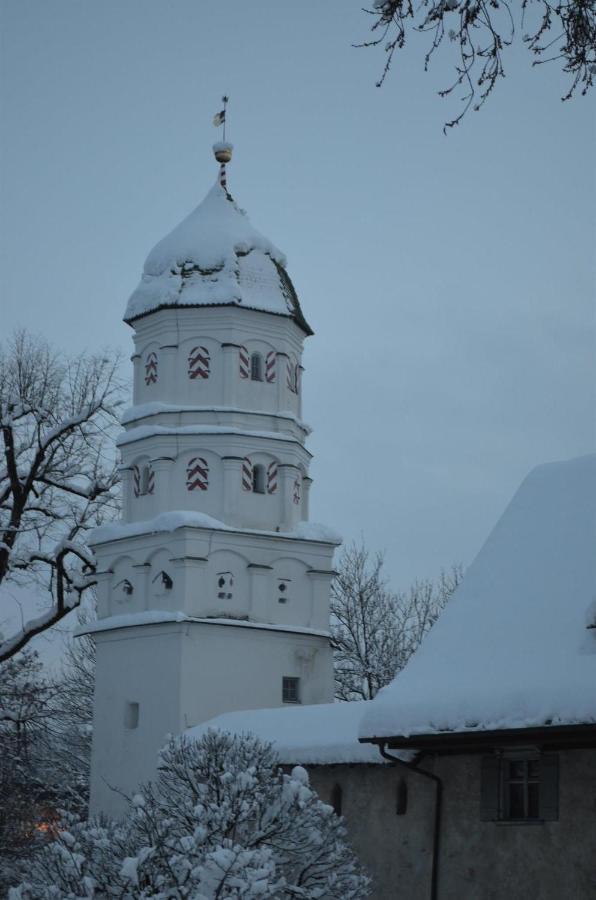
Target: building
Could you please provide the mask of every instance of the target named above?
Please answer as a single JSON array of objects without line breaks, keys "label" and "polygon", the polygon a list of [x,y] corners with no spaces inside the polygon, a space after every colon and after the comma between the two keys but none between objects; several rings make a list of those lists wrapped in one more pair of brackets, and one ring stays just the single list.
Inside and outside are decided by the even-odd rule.
[{"label": "building", "polygon": [[[376,880],[375,899],[518,900],[536,896],[542,900],[585,900],[596,897],[594,846],[596,821],[596,461],[596,455],[538,467],[523,482],[470,568],[440,619],[403,671],[373,701],[302,710],[301,732],[310,734],[308,741],[287,726],[285,710],[229,713],[208,724],[234,731],[250,730],[278,745],[282,762],[306,764],[319,793],[345,815],[355,849]],[[380,757],[358,757],[352,743],[358,733],[361,747],[376,748]]]},{"label": "building", "polygon": [[220,144],[213,148],[221,165],[216,183],[200,205],[149,253],[139,285],[128,302],[125,320],[134,330],[134,404],[123,417],[124,432],[119,441],[123,487],[123,520],[97,529],[92,542],[98,563],[98,622],[84,630],[93,632],[98,646],[92,762],[91,811],[117,814],[139,782],[153,775],[159,749],[166,737],[227,710],[327,702],[333,698],[333,673],[328,634],[329,598],[333,551],[340,539],[326,528],[308,522],[310,455],[304,444],[309,431],[301,418],[302,343],[311,333],[279,250],[253,227],[227,190],[226,169],[232,145]]}]

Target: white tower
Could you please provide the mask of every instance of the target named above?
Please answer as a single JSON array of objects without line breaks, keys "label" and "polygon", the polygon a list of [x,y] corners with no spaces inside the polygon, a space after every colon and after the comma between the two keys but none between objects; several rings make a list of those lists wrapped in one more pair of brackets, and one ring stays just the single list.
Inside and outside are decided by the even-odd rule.
[{"label": "white tower", "polygon": [[214,149],[221,166],[217,182],[200,205],[150,252],[139,286],[129,300],[124,320],[134,328],[134,405],[123,417],[124,432],[120,439],[124,500],[122,522],[97,529],[93,543],[98,562],[97,663],[91,793],[92,812],[118,813],[125,805],[121,792],[130,793],[155,770],[157,752],[168,733],[178,733],[221,712],[298,703],[325,703],[333,699],[332,661],[328,638],[329,596],[333,549],[340,540],[325,528],[308,523],[309,454],[304,445],[308,430],[301,419],[301,356],[304,337],[311,335],[279,250],[255,230],[227,191],[225,165],[231,158],[231,145],[217,144]]}]

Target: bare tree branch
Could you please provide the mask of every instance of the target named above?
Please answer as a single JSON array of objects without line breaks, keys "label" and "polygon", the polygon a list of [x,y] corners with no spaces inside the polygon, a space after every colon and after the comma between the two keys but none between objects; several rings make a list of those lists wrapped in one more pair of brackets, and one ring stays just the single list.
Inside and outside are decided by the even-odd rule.
[{"label": "bare tree branch", "polygon": [[45,340],[18,331],[7,345],[0,346],[0,427],[5,468],[0,471],[0,583],[37,584],[48,599],[48,607],[23,625],[15,634],[0,642],[0,662],[9,658],[28,644],[31,638],[55,624],[78,605],[83,594],[94,584],[94,560],[85,540],[89,530],[114,515],[118,507],[116,492],[118,477],[112,444],[121,387],[117,374],[119,359],[109,354],[66,358],[51,349]]},{"label": "bare tree branch", "polygon": [[442,573],[437,583],[429,580],[416,581],[407,592],[394,593],[389,590],[383,572],[383,555],[372,556],[363,543],[347,547],[340,556],[337,574],[332,584],[331,595],[331,638],[335,663],[336,697],[341,700],[372,699],[405,665],[435,621],[462,578],[461,566],[454,566],[449,573]]},{"label": "bare tree branch", "polygon": [[375,0],[373,8],[365,10],[373,19],[371,39],[355,46],[361,47],[382,46],[386,55],[385,64],[376,86],[381,86],[389,73],[396,52],[404,48],[409,33],[422,32],[431,34],[430,46],[426,53],[424,66],[427,71],[432,56],[443,43],[446,35],[449,43],[455,45],[457,56],[454,62],[456,77],[450,85],[438,93],[444,98],[460,87],[464,89],[461,112],[445,124],[444,131],[458,124],[469,109],[479,110],[491,94],[500,78],[505,77],[503,50],[513,42],[518,18],[523,40],[533,57],[533,66],[559,59],[563,64],[563,71],[571,76],[570,87],[562,99],[569,100],[579,88],[583,96],[592,87],[596,73],[596,0],[519,0],[516,15],[512,10],[516,6],[508,0],[422,0],[416,7],[408,0]]}]

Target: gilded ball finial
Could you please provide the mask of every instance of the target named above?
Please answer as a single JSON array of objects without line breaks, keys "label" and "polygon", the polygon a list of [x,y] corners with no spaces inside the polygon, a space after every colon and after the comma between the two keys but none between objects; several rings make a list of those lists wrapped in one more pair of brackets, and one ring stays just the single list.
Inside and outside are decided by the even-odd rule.
[{"label": "gilded ball finial", "polygon": [[228,142],[218,142],[213,145],[213,150],[215,158],[220,164],[226,164],[232,160],[233,145]]}]

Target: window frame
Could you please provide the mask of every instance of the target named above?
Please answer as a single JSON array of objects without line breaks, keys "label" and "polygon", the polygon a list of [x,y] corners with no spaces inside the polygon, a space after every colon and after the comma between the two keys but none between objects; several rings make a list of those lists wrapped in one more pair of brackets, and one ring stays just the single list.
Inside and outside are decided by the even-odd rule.
[{"label": "window frame", "polygon": [[301,704],[301,689],[300,678],[295,676],[282,676],[282,702],[290,704]]},{"label": "window frame", "polygon": [[252,468],[252,492],[256,494],[261,494],[263,495],[267,493],[266,486],[266,477],[265,466],[260,463],[255,463]]},{"label": "window frame", "polygon": [[[538,748],[520,748],[496,749],[492,754],[483,756],[481,760],[480,799],[480,819],[506,825],[535,825],[550,821],[557,821],[559,817],[559,758],[557,752],[543,752]],[[514,802],[512,795],[512,787],[522,786],[521,795],[522,815],[519,814],[520,797]],[[514,774],[513,767],[522,763],[521,773]]]},{"label": "window frame", "polygon": [[261,353],[256,351],[250,353],[249,377],[251,381],[260,382],[264,382],[264,374],[263,357]]}]

